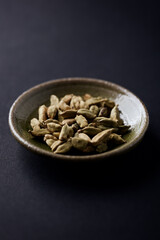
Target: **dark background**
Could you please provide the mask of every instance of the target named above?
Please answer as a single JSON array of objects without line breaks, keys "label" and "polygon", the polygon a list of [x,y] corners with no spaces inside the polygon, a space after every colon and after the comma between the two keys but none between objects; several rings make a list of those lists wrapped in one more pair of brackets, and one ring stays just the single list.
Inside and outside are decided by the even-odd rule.
[{"label": "dark background", "polygon": [[[128,240],[151,239],[156,240],[160,239],[160,178],[159,145],[160,93],[159,73],[160,57],[159,7],[156,1],[84,1],[59,0],[47,1],[38,0],[14,1],[1,1],[0,6],[0,134],[0,239],[5,240],[56,239],[54,240],[106,239],[110,240],[119,239]],[[74,76],[81,77],[93,77],[115,82],[129,89],[142,99],[148,108],[150,119],[150,126],[142,142],[139,146],[126,155],[111,159],[107,159],[102,163],[79,164],[61,163],[55,162],[30,152],[25,149],[11,136],[8,125],[8,112],[12,103],[22,92],[35,85],[51,79]]]}]

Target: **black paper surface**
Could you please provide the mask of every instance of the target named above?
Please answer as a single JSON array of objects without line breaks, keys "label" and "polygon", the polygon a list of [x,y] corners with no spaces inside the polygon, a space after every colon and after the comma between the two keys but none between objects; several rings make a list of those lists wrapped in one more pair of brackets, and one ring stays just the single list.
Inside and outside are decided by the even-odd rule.
[{"label": "black paper surface", "polygon": [[[62,240],[101,239],[113,240],[121,239],[125,240],[160,239],[160,172],[159,153],[160,85],[159,81],[160,77],[159,71],[160,57],[159,7],[157,2],[141,1],[70,1],[59,0],[47,1],[37,0],[29,1],[0,1],[0,137],[0,240],[7,240],[49,239]],[[137,95],[145,104],[149,112],[150,118],[149,128],[142,142],[133,151],[114,159],[106,159],[104,163],[76,164],[55,162],[30,152],[20,145],[11,135],[8,124],[8,115],[9,109],[14,100],[24,91],[33,86],[51,79],[76,76],[81,77],[90,77],[104,79],[121,85],[127,88]]]}]

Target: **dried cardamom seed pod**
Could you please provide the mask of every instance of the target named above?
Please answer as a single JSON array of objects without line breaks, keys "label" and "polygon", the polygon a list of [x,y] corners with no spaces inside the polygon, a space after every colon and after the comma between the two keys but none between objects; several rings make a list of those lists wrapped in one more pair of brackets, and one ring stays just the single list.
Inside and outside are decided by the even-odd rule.
[{"label": "dried cardamom seed pod", "polygon": [[84,149],[83,150],[84,153],[90,153],[95,151],[95,148],[93,146],[89,145],[86,145],[88,146]]},{"label": "dried cardamom seed pod", "polygon": [[61,140],[67,141],[68,138],[73,136],[74,135],[74,131],[73,131],[72,127],[71,127],[66,124],[62,127],[59,137],[60,141]]},{"label": "dried cardamom seed pod", "polygon": [[117,145],[122,144],[126,142],[121,136],[115,133],[111,133],[113,134],[110,134],[109,139],[110,140],[115,141],[113,142]]},{"label": "dried cardamom seed pod", "polygon": [[54,153],[58,154],[62,154],[67,152],[70,151],[71,147],[72,149],[72,145],[71,141],[68,141],[58,146]]},{"label": "dried cardamom seed pod", "polygon": [[86,93],[83,97],[84,101],[85,101],[89,99],[93,97],[91,95]]},{"label": "dried cardamom seed pod", "polygon": [[103,142],[99,144],[96,148],[96,152],[97,152],[101,153],[106,151],[108,148],[107,143],[103,143]]},{"label": "dried cardamom seed pod", "polygon": [[96,122],[97,127],[99,125],[103,125],[107,127],[117,127],[118,125],[117,121],[110,118],[102,117],[96,117],[93,122]]},{"label": "dried cardamom seed pod", "polygon": [[80,150],[84,150],[87,146],[89,142],[90,141],[88,141],[85,139],[78,137],[73,137],[72,140],[72,146],[77,149]]},{"label": "dried cardamom seed pod", "polygon": [[89,106],[93,105],[97,105],[97,104],[101,103],[102,97],[92,97],[86,100],[86,104]]},{"label": "dried cardamom seed pod", "polygon": [[122,125],[123,123],[123,121],[120,117],[120,113],[117,105],[116,104],[112,110],[111,110],[110,114],[110,118],[114,120],[115,122],[116,120],[118,124]]},{"label": "dried cardamom seed pod", "polygon": [[47,124],[47,129],[51,132],[60,131],[61,130],[61,126],[62,125],[58,124],[52,122]]},{"label": "dried cardamom seed pod", "polygon": [[87,100],[86,99],[86,103],[88,106],[93,105],[101,105],[103,102],[103,106],[102,104],[103,108],[105,106],[109,106],[107,107],[113,108],[115,105],[116,104],[112,101],[106,98],[98,97],[93,97],[91,98]]},{"label": "dried cardamom seed pod", "polygon": [[70,103],[70,107],[73,109],[77,109],[77,110],[81,108],[84,104],[84,102],[82,98],[83,97],[77,96],[74,95],[71,100]]},{"label": "dried cardamom seed pod", "polygon": [[68,124],[69,126],[75,123],[76,122],[75,118],[71,118],[69,119],[65,119],[62,121],[62,125]]},{"label": "dried cardamom seed pod", "polygon": [[51,132],[49,130],[45,129],[35,129],[34,127],[33,131],[30,131],[33,136],[35,136],[40,137],[46,135],[44,134],[48,134]]},{"label": "dried cardamom seed pod", "polygon": [[88,124],[88,122],[86,118],[85,117],[81,115],[77,115],[75,119],[78,125],[82,128],[86,127]]},{"label": "dried cardamom seed pod", "polygon": [[64,118],[74,118],[76,116],[77,112],[77,110],[71,109],[69,110],[67,110],[60,113],[60,117],[61,116]]},{"label": "dried cardamom seed pod", "polygon": [[81,100],[80,103],[80,108],[87,108],[87,106],[83,100]]},{"label": "dried cardamom seed pod", "polygon": [[81,138],[89,142],[91,142],[91,140],[89,136],[87,134],[83,133],[78,133],[77,137]]},{"label": "dried cardamom seed pod", "polygon": [[94,113],[87,109],[79,109],[77,112],[78,115],[81,115],[88,119],[92,119],[96,117],[96,115]]},{"label": "dried cardamom seed pod", "polygon": [[55,151],[57,147],[63,143],[64,142],[60,140],[56,140],[58,141],[52,142],[54,143],[50,146],[52,151]]},{"label": "dried cardamom seed pod", "polygon": [[30,124],[33,130],[34,129],[39,130],[40,128],[40,123],[38,119],[37,118],[33,118],[32,120],[31,118]]},{"label": "dried cardamom seed pod", "polygon": [[59,123],[63,123],[61,122],[65,119],[61,116],[62,111],[59,109],[58,108],[58,112],[57,116],[58,114],[58,119]]},{"label": "dried cardamom seed pod", "polygon": [[51,134],[45,134],[43,140],[46,141],[47,139],[51,139],[56,140],[57,138]]},{"label": "dried cardamom seed pod", "polygon": [[96,122],[90,122],[88,125],[88,127],[96,127]]},{"label": "dried cardamom seed pod", "polygon": [[130,125],[119,125],[118,128],[118,133],[123,135],[129,131]]},{"label": "dried cardamom seed pod", "polygon": [[106,107],[102,107],[101,109],[100,107],[99,115],[97,116],[102,117],[107,117],[108,115],[108,108]]},{"label": "dried cardamom seed pod", "polygon": [[105,130],[112,128],[110,127],[104,126],[102,123],[102,126],[99,122],[98,124],[97,122],[96,127],[102,131]]},{"label": "dried cardamom seed pod", "polygon": [[55,95],[51,95],[50,98],[50,105],[54,105],[54,106],[58,107],[59,101],[58,97]]},{"label": "dried cardamom seed pod", "polygon": [[56,140],[50,139],[46,139],[45,141],[48,146],[51,147],[52,145]]},{"label": "dried cardamom seed pod", "polygon": [[53,132],[52,135],[58,139],[60,134],[60,132]]},{"label": "dried cardamom seed pod", "polygon": [[101,132],[94,136],[91,141],[94,146],[96,146],[100,144],[101,142],[105,142],[108,138],[111,133],[113,133],[114,129],[115,128],[110,128],[112,129],[108,129]]},{"label": "dried cardamom seed pod", "polygon": [[71,125],[71,126],[74,131],[74,132],[78,131],[79,127],[78,123],[77,122]]},{"label": "dried cardamom seed pod", "polygon": [[52,118],[46,120],[42,123],[44,128],[45,127],[46,127],[48,123],[52,123],[61,124],[57,119],[50,119]]},{"label": "dried cardamom seed pod", "polygon": [[106,107],[104,106],[111,108],[112,108],[116,105],[115,104],[112,100],[106,99],[103,100],[105,101],[101,101],[105,104],[101,106],[104,107]]},{"label": "dried cardamom seed pod", "polygon": [[39,120],[41,122],[45,121],[47,118],[47,107],[45,105],[41,105],[38,110]]},{"label": "dried cardamom seed pod", "polygon": [[96,105],[91,105],[89,109],[91,112],[97,116],[99,112],[99,107]]},{"label": "dried cardamom seed pod", "polygon": [[70,106],[66,104],[62,99],[61,102],[60,100],[58,107],[59,105],[59,109],[61,109],[63,111],[69,110],[70,108]]},{"label": "dried cardamom seed pod", "polygon": [[64,96],[61,100],[67,104],[68,105],[69,105],[71,100],[73,96],[73,94],[68,94]]},{"label": "dried cardamom seed pod", "polygon": [[80,132],[84,133],[92,137],[99,133],[100,131],[101,133],[101,129],[94,127],[91,126],[91,127],[88,126],[80,130]]},{"label": "dried cardamom seed pod", "polygon": [[56,116],[57,112],[57,107],[53,105],[52,105],[48,107],[47,112],[48,117],[52,119]]}]

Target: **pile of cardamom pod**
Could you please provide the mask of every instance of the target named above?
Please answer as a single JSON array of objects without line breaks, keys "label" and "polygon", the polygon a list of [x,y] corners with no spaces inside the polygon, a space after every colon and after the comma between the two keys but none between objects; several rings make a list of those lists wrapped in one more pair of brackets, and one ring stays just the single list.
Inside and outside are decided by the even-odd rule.
[{"label": "pile of cardamom pod", "polygon": [[120,117],[120,112],[117,105],[112,101],[106,98],[100,97],[94,97],[89,94],[85,94],[84,96],[77,96],[73,94],[68,94],[60,99],[57,96],[53,95],[50,96],[50,106],[41,105],[38,110],[38,118],[32,118],[30,124],[33,129],[28,131],[35,137],[41,137],[54,153],[61,154],[67,153],[73,148],[84,153],[101,153],[113,148],[118,145],[125,143],[125,140],[121,137],[129,130],[130,126],[124,124],[123,120]]}]

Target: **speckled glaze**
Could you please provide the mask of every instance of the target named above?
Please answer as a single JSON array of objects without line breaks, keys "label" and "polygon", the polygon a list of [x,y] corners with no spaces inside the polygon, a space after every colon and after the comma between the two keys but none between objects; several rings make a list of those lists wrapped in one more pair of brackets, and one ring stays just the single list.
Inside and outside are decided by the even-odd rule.
[{"label": "speckled glaze", "polygon": [[[147,110],[145,106],[140,99],[128,90],[116,84],[106,81],[97,79],[87,78],[61,78],[63,79],[52,80],[38,85],[26,91],[21,95],[17,99],[13,104],[10,109],[9,116],[9,123],[10,129],[14,137],[23,145],[30,150],[51,157],[55,159],[72,160],[76,161],[78,160],[82,161],[87,160],[97,160],[107,158],[127,151],[135,146],[141,140],[145,133],[147,129],[149,122],[149,118]],[[37,110],[40,105],[45,104],[49,104],[49,98],[52,93],[60,97],[70,93],[74,93],[76,95],[82,95],[86,93],[90,93],[94,96],[100,96],[107,97],[116,102],[119,106],[120,111],[122,112],[122,116],[121,116],[126,124],[131,125],[131,131],[125,135],[126,143],[117,147],[112,150],[103,153],[88,155],[70,155],[54,154],[46,144],[32,137],[30,133],[28,133],[30,119],[37,116]]]}]

